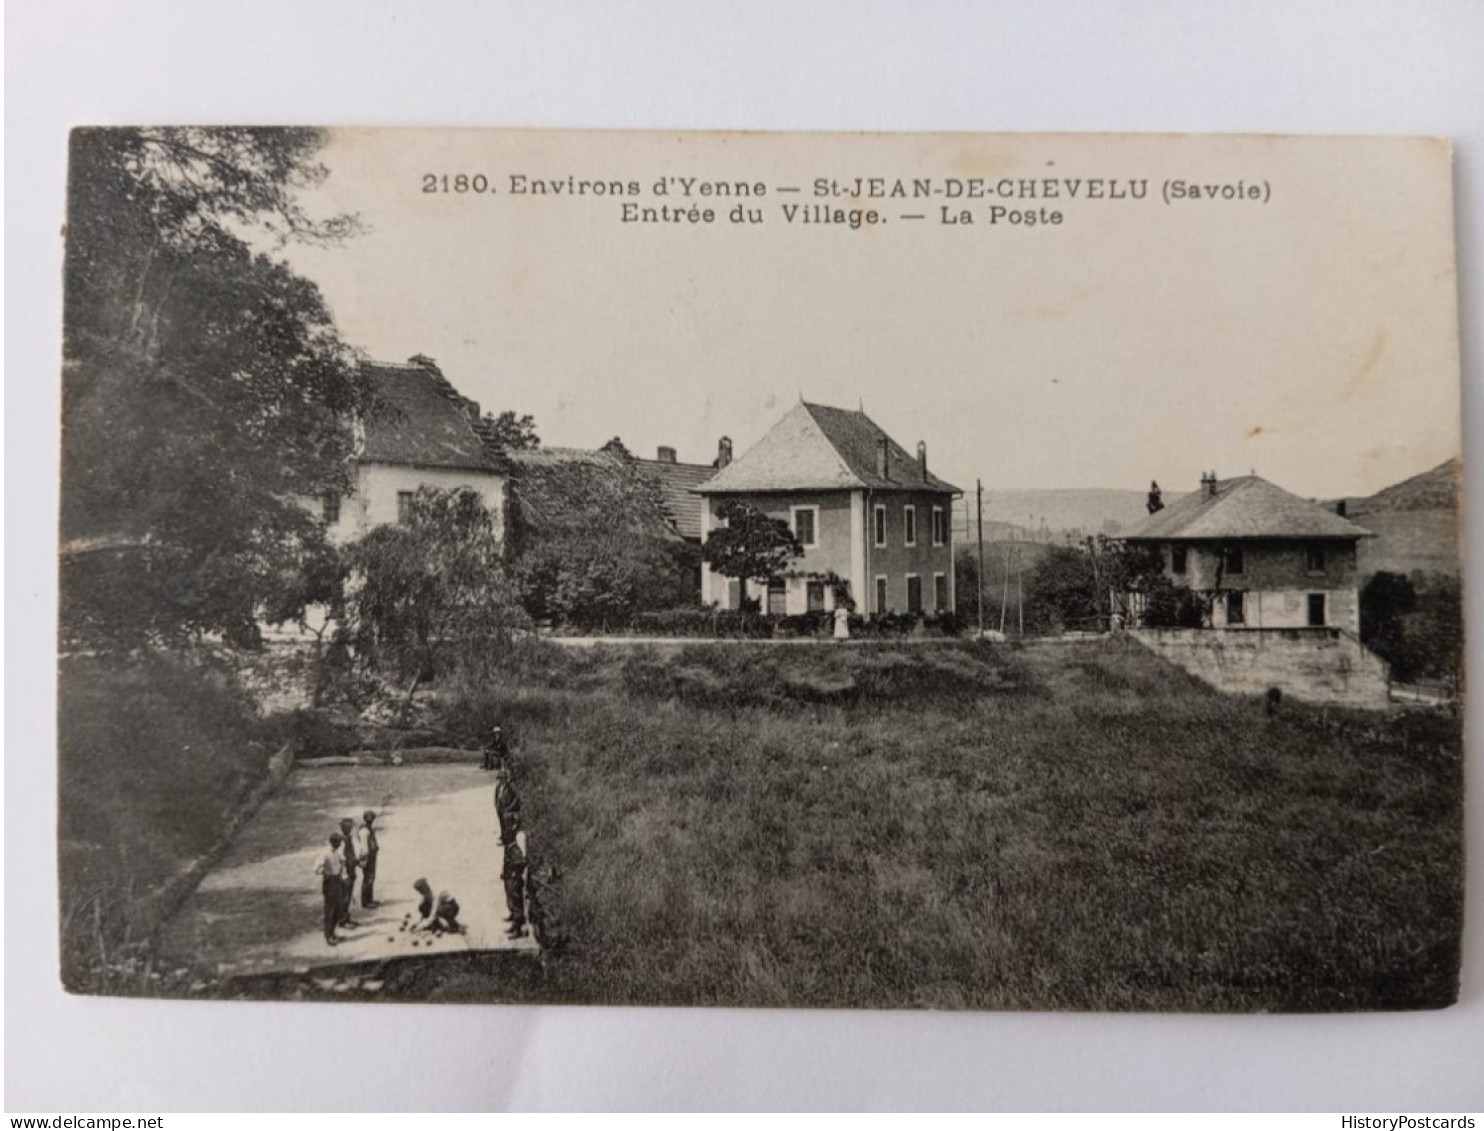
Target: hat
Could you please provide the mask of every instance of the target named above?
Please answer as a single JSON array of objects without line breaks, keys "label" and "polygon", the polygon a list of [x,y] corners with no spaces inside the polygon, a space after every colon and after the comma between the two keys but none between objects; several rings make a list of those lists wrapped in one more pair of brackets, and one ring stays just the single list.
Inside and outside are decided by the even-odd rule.
[{"label": "hat", "polygon": [[430,892],[431,890],[429,883],[425,878],[419,878],[412,886],[417,890]]},{"label": "hat", "polygon": [[372,820],[376,817],[376,813],[373,811],[368,809],[363,814],[363,820],[368,822]]}]

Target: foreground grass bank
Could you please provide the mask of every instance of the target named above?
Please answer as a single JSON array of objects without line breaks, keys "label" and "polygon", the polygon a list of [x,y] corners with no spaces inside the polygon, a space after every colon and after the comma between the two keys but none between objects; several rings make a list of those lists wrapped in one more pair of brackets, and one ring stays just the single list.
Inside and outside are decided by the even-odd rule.
[{"label": "foreground grass bank", "polygon": [[[743,644],[567,649],[541,644],[522,651],[496,683],[463,693],[440,688],[427,740],[469,746],[498,718],[510,732],[537,859],[560,870],[555,899],[569,947],[541,963],[513,966],[478,955],[389,966],[376,999],[941,1008],[1317,1010],[1444,1006],[1455,998],[1461,919],[1461,737],[1459,720],[1434,713],[1379,715],[1285,706],[1270,719],[1257,701],[1220,696],[1125,641],[1012,648],[962,643],[773,646]],[[69,986],[100,992],[157,992],[109,975],[130,898],[206,847],[288,732],[208,670],[72,659],[62,669],[61,807],[64,961]],[[230,996],[316,996],[287,977],[219,989]],[[292,734],[311,751],[340,732],[298,717]]]},{"label": "foreground grass bank", "polygon": [[551,654],[513,685],[455,706],[461,722],[498,714],[518,726],[528,814],[562,879],[562,912],[574,949],[551,967],[546,989],[556,1000],[734,1005],[1082,1009],[1336,1010],[1441,1006],[1455,999],[1461,912],[1461,747],[1458,721],[1435,715],[1380,716],[1288,706],[1273,719],[1254,701],[1222,697],[1124,642],[1005,650],[973,645],[784,650],[747,646]]}]

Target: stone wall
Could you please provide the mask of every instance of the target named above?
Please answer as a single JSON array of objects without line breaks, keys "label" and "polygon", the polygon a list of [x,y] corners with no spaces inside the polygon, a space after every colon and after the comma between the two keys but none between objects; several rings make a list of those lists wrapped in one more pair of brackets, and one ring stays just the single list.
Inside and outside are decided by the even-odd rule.
[{"label": "stone wall", "polygon": [[1130,633],[1151,651],[1221,691],[1236,694],[1261,694],[1276,686],[1287,696],[1313,703],[1371,709],[1385,709],[1389,700],[1389,679],[1386,664],[1347,633],[1327,628],[1246,629],[1135,629]]}]

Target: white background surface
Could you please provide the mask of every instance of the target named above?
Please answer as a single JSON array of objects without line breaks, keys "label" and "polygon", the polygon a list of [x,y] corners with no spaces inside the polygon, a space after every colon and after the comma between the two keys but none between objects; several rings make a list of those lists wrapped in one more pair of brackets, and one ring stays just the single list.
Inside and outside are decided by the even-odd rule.
[{"label": "white background surface", "polygon": [[[1441,134],[1455,139],[1466,418],[1478,430],[1484,143],[1484,6],[1464,1],[1201,4],[1195,2],[578,4],[329,2],[94,3],[30,0],[7,9],[6,584],[5,952],[6,1108],[11,1111],[334,1110],[425,1108],[758,1107],[1443,1111],[1484,1108],[1484,1001],[1477,724],[1471,728],[1470,897],[1463,1004],[1437,1014],[1313,1017],[1092,1016],[180,1003],[68,998],[57,985],[52,661],[62,213],[66,130],[75,124],[234,123],[808,129],[1296,132]],[[1478,585],[1469,597],[1477,645]]]}]

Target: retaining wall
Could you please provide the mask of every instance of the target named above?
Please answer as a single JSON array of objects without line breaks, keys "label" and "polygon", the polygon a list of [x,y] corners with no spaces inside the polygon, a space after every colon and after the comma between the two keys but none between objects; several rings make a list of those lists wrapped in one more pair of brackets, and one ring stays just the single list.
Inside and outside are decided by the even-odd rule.
[{"label": "retaining wall", "polygon": [[267,776],[242,798],[224,823],[222,834],[208,850],[185,866],[172,877],[133,902],[128,914],[131,938],[140,939],[150,938],[196,887],[209,869],[221,858],[241,828],[279,787],[295,766],[293,748],[287,744],[270,757]]},{"label": "retaining wall", "polygon": [[1221,691],[1236,694],[1261,694],[1276,686],[1287,696],[1312,703],[1371,709],[1386,708],[1389,698],[1389,674],[1386,664],[1348,633],[1329,628],[1157,629],[1131,629],[1131,634],[1151,651]]}]

